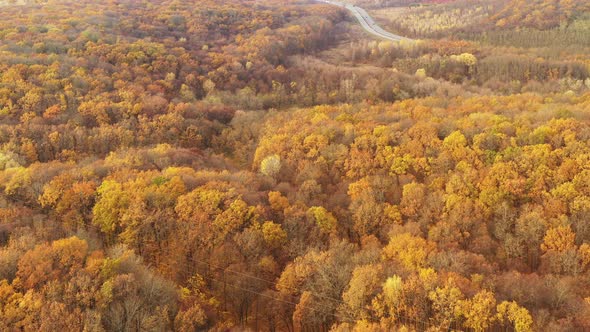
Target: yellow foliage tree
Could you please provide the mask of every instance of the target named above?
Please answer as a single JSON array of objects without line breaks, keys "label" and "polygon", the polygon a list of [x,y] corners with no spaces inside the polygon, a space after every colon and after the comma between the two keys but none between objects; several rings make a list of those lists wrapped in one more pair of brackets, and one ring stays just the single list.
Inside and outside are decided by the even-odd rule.
[{"label": "yellow foliage tree", "polygon": [[270,221],[266,221],[262,226],[262,231],[264,240],[269,247],[274,249],[279,247],[286,243],[287,239],[287,234],[282,228],[280,224],[277,224]]},{"label": "yellow foliage tree", "polygon": [[541,245],[541,249],[545,252],[563,252],[567,250],[575,247],[575,233],[572,231],[570,226],[558,226],[547,231],[542,244]]},{"label": "yellow foliage tree", "polygon": [[464,326],[469,329],[472,329],[477,332],[484,331],[496,320],[494,313],[496,305],[496,300],[492,292],[486,290],[482,290],[475,295],[472,299],[463,300],[459,302],[455,309],[456,314],[465,318]]},{"label": "yellow foliage tree", "polygon": [[336,230],[337,222],[336,218],[328,211],[324,207],[313,206],[308,211],[308,215],[313,219],[320,230],[320,232],[324,234],[328,234]]},{"label": "yellow foliage tree", "polygon": [[504,301],[497,306],[497,316],[498,320],[502,322],[507,321],[511,322],[514,326],[515,332],[529,332],[533,331],[532,326],[533,320],[529,312],[526,308],[521,307],[515,302]]},{"label": "yellow foliage tree", "polygon": [[434,291],[429,292],[428,297],[432,302],[432,305],[435,312],[434,319],[439,326],[448,328],[452,323],[456,321],[458,317],[455,309],[464,298],[464,296],[460,289],[455,286],[452,279],[447,281],[444,287],[437,287]]},{"label": "yellow foliage tree", "polygon": [[426,266],[427,262],[428,256],[435,251],[435,245],[432,243],[422,238],[414,236],[408,233],[404,233],[391,237],[388,245],[383,250],[382,255],[385,260],[398,260],[402,265],[411,270],[417,270]]}]

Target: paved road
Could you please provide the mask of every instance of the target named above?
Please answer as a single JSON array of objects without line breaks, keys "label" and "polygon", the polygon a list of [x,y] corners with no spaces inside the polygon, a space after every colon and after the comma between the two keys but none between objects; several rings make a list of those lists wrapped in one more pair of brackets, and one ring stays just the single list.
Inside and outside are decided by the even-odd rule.
[{"label": "paved road", "polygon": [[355,17],[366,31],[374,35],[387,40],[399,42],[400,41],[412,41],[412,39],[393,34],[382,29],[365,10],[361,8],[356,6],[335,1],[327,0],[315,0],[315,1],[329,4],[337,6],[348,9]]}]

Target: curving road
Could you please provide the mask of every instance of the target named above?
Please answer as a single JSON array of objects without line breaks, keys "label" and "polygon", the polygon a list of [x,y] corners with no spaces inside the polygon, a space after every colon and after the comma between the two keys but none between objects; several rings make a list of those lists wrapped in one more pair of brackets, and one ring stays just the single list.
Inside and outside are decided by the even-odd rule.
[{"label": "curving road", "polygon": [[366,31],[378,37],[388,40],[397,42],[402,41],[412,41],[412,39],[393,34],[382,29],[364,9],[356,6],[335,1],[327,0],[315,0],[315,1],[329,4],[337,6],[348,9],[355,17]]}]

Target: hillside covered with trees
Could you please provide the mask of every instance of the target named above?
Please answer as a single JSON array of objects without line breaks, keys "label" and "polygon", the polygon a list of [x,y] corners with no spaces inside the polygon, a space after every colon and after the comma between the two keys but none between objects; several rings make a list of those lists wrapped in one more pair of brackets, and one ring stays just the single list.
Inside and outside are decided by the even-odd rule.
[{"label": "hillside covered with trees", "polygon": [[369,12],[385,27],[418,40],[398,43],[377,40],[365,33],[345,9],[315,2],[260,0],[166,0],[3,2],[0,12],[0,331],[356,331],[590,331],[590,10],[584,1],[430,1],[428,6],[410,7],[404,1],[374,3]]}]

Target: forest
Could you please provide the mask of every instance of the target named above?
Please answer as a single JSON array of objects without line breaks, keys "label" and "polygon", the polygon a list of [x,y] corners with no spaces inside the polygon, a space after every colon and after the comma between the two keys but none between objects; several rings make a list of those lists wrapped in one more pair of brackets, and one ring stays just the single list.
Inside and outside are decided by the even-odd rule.
[{"label": "forest", "polygon": [[589,331],[590,323],[590,2],[566,0],[464,0],[430,1],[369,0],[347,1],[364,7],[384,29],[415,40],[398,42],[383,41],[365,32],[346,9],[313,1],[285,0],[0,0],[0,331],[267,331],[271,332],[492,331]]}]

